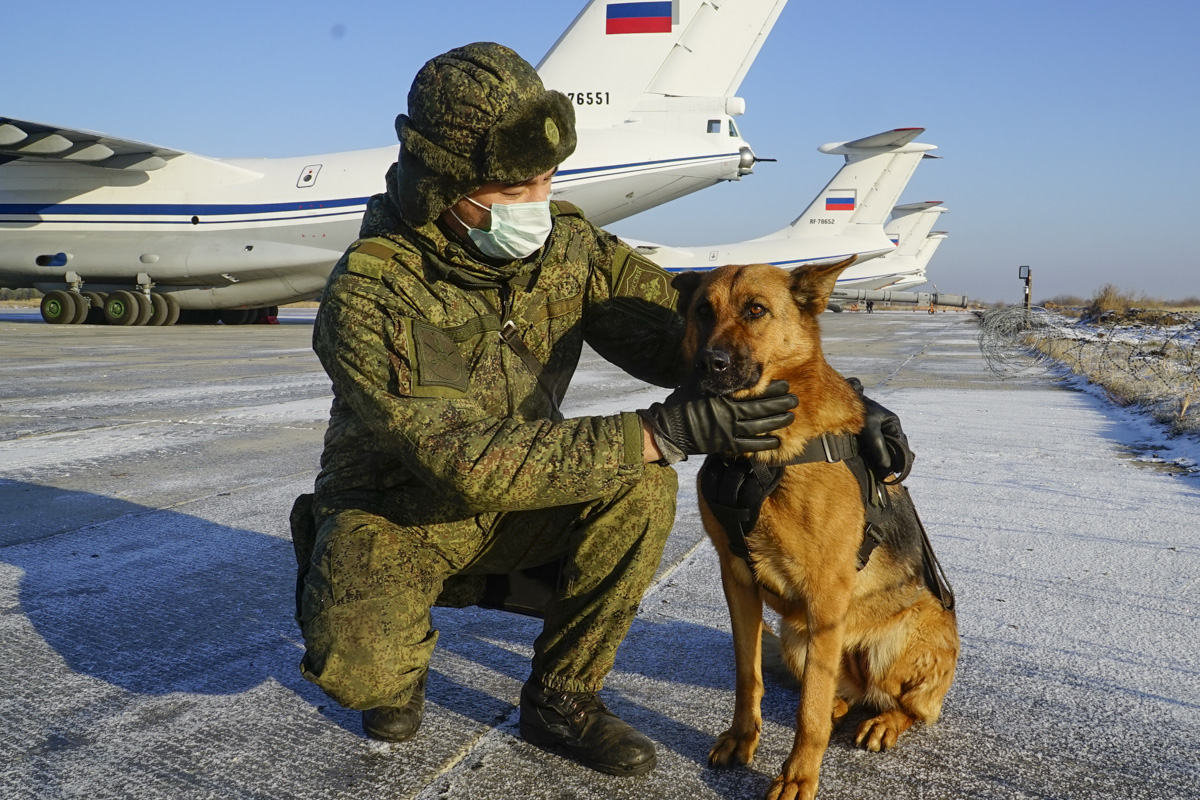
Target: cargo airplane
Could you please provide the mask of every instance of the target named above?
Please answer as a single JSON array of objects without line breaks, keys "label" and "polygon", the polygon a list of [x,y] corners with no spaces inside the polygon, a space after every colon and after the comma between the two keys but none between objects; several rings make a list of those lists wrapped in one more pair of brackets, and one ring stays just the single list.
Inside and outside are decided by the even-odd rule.
[{"label": "cargo airplane", "polygon": [[939,217],[948,210],[939,200],[899,205],[893,209],[891,219],[885,227],[885,233],[895,245],[895,250],[871,261],[868,274],[852,274],[846,282],[839,282],[839,288],[872,289],[897,289],[926,283],[925,270],[934,252],[947,236],[946,232],[932,230]]},{"label": "cargo airplane", "polygon": [[[52,323],[106,322],[123,325],[173,325],[182,311],[201,312],[230,324],[255,321],[275,305],[318,297],[333,264],[356,237],[367,199],[383,189],[383,173],[397,158],[397,145],[369,150],[277,159],[218,159],[79,129],[48,125],[0,116],[0,287],[34,287],[43,292],[42,317]],[[649,2],[590,0],[537,67],[547,87],[563,91],[576,106],[580,145],[556,175],[553,197],[580,205],[597,224],[606,224],[715,184],[750,174],[757,159],[734,121],[745,109],[736,92],[787,0],[669,0]]]}]

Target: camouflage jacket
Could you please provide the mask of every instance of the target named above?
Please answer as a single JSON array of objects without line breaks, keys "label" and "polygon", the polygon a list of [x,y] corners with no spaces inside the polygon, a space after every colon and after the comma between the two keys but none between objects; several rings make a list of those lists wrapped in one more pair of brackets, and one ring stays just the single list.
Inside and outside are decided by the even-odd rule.
[{"label": "camouflage jacket", "polygon": [[[633,412],[555,421],[557,406],[577,366],[583,342],[637,378],[668,388],[677,384],[683,323],[674,310],[677,295],[669,286],[670,276],[611,235],[589,224],[573,206],[555,203],[553,229],[540,254],[514,264],[517,275],[500,275],[432,223],[413,229],[395,221],[387,234],[358,240],[344,254],[329,278],[314,330],[314,348],[333,384],[334,397],[316,489],[320,506],[371,505],[407,524],[425,524],[484,513],[548,507],[596,499],[640,478],[643,468],[641,423]],[[529,365],[500,336],[505,326],[515,331],[546,372],[541,386]]]}]

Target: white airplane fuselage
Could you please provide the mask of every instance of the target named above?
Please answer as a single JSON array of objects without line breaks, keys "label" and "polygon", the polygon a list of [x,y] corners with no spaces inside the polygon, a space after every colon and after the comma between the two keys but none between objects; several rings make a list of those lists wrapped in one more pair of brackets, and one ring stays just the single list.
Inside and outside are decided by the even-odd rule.
[{"label": "white airplane fuselage", "polygon": [[[78,276],[87,289],[105,292],[132,288],[148,278],[157,292],[170,293],[182,308],[209,309],[275,305],[318,296],[334,263],[356,237],[368,198],[383,190],[385,171],[396,161],[398,145],[376,149],[291,158],[261,159],[214,159],[183,153],[154,171],[122,171],[76,163],[16,161],[0,165],[0,286],[33,286],[42,291],[65,288],[69,275]],[[578,204],[596,224],[606,224],[722,181],[738,179],[749,167],[748,145],[738,136],[705,132],[712,114],[698,114],[687,134],[649,130],[638,124],[579,130],[579,148],[556,175],[553,197]],[[721,115],[725,132],[731,120]]]}]

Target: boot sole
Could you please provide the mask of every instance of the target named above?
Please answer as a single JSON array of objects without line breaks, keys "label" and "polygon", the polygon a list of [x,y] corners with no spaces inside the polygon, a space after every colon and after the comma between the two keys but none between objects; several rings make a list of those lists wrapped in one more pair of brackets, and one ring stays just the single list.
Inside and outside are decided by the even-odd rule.
[{"label": "boot sole", "polygon": [[390,743],[400,743],[408,741],[415,737],[419,729],[415,729],[411,732],[403,735],[388,734],[377,729],[368,728],[364,726],[364,733],[369,739]]},{"label": "boot sole", "polygon": [[653,753],[648,761],[631,767],[626,767],[587,760],[579,755],[577,751],[565,744],[554,735],[521,723],[519,728],[522,738],[529,743],[544,750],[563,756],[586,767],[605,774],[621,777],[633,777],[647,774],[657,766],[657,755]]}]

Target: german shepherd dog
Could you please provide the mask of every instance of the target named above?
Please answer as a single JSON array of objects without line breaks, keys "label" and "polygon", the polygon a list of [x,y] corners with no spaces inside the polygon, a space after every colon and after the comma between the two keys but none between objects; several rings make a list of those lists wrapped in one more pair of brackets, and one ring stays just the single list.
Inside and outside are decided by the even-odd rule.
[{"label": "german shepherd dog", "polygon": [[[768,800],[813,800],[817,791],[820,765],[834,725],[858,702],[880,712],[857,728],[856,743],[872,752],[890,748],[913,722],[935,723],[954,675],[960,645],[952,604],[935,597],[928,569],[932,554],[906,490],[897,484],[886,488],[894,510],[878,545],[860,570],[858,553],[864,537],[865,507],[858,480],[844,461],[786,465],[777,488],[763,499],[757,522],[746,537],[749,562],[731,552],[729,537],[701,493],[701,518],[719,556],[722,582],[731,618],[736,670],[736,696],[732,726],[718,737],[708,757],[719,768],[752,761],[761,732],[763,602],[780,613],[782,656],[801,686],[793,748],[767,792]],[[856,390],[823,359],[817,317],[826,307],[837,277],[853,258],[838,264],[788,272],[769,265],[729,266],[705,273],[683,273],[672,281],[688,324],[684,352],[694,369],[683,389],[738,398],[757,396],[771,381],[785,379],[799,400],[794,422],[777,432],[781,447],[751,456],[773,465],[786,464],[816,436],[859,433],[864,423],[864,404]]]}]

